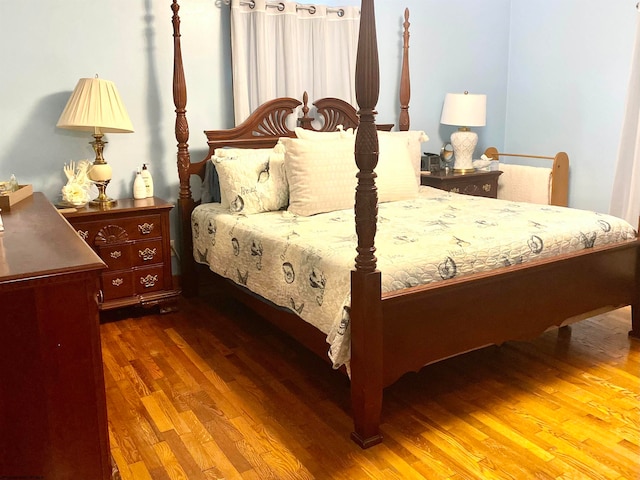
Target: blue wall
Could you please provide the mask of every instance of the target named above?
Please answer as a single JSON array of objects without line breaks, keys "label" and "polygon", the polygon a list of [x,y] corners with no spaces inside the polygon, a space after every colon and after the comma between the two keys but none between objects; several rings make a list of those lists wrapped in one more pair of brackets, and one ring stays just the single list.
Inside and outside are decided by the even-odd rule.
[{"label": "blue wall", "polygon": [[507,109],[504,146],[508,151],[549,153],[564,149],[570,156],[570,205],[603,212],[608,211],[618,146],[620,138],[634,39],[637,14],[633,1],[538,0],[533,2],[512,0]]},{"label": "blue wall", "polygon": [[[380,0],[376,1],[381,68],[381,93],[378,107],[380,123],[397,120],[402,22],[404,6],[411,10],[411,39],[410,62],[412,77],[411,115],[412,128],[425,130],[432,139],[423,149],[437,152],[453,128],[438,124],[445,93],[465,91],[488,94],[488,125],[477,130],[481,138],[477,153],[488,145],[527,152],[548,153],[566,149],[572,161],[570,203],[577,207],[607,212],[635,32],[635,1],[525,0]],[[171,93],[172,69],[171,4],[170,0],[49,0],[45,3],[26,0],[17,2],[3,1],[0,28],[5,38],[0,54],[4,68],[0,80],[0,180],[15,173],[21,183],[31,183],[55,202],[66,179],[61,168],[67,161],[93,157],[89,135],[55,128],[55,124],[78,78],[97,74],[115,82],[132,119],[135,134],[109,134],[104,156],[114,169],[114,179],[107,191],[114,197],[129,197],[136,167],[149,162],[157,195],[173,201],[177,196],[178,186],[175,162],[174,109]],[[215,0],[185,0],[181,10],[192,156],[199,160],[206,151],[202,129],[232,127],[228,7],[218,7]],[[359,4],[352,0],[332,2],[338,4]]]}]

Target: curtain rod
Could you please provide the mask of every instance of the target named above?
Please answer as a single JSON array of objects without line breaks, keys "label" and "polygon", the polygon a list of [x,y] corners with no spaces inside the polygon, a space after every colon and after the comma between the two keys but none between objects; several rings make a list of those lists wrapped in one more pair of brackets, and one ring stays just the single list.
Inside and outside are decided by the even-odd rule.
[{"label": "curtain rod", "polygon": [[[317,10],[315,5],[296,4],[296,10],[307,10],[311,14],[315,14]],[[266,5],[268,7],[274,7],[278,9],[278,11],[284,11],[285,7],[284,2],[267,2]],[[327,7],[326,11],[329,13],[336,13],[340,17],[344,16],[345,12],[343,8],[335,8]],[[241,1],[240,4],[242,6],[249,6],[251,9],[255,8],[255,0],[249,0],[247,1]],[[232,0],[221,0],[221,4],[222,3],[229,6]]]}]

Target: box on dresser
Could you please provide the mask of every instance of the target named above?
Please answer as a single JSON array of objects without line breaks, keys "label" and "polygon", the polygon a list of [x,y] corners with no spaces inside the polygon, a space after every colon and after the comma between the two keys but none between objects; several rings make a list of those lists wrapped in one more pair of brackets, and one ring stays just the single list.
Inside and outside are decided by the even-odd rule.
[{"label": "box on dresser", "polygon": [[63,215],[80,235],[98,254],[109,268],[101,274],[101,288],[100,309],[105,310],[127,306],[147,306],[160,305],[161,311],[165,312],[174,309],[180,291],[174,288],[171,267],[170,227],[169,214],[174,205],[155,197],[140,200],[128,199],[119,199],[116,205],[108,209],[89,206],[73,211],[64,211]]}]

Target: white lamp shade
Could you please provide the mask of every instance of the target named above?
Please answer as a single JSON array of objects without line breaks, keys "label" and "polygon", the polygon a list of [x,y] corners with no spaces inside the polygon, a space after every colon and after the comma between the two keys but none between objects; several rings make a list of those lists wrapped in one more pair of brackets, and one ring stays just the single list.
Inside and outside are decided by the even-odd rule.
[{"label": "white lamp shade", "polygon": [[441,124],[468,127],[477,127],[486,125],[486,95],[482,94],[470,94],[466,92],[462,94],[447,93],[444,102],[441,119]]},{"label": "white lamp shade", "polygon": [[132,124],[114,83],[100,78],[80,78],[58,121],[57,126],[62,128],[103,133],[107,132],[122,133],[128,133],[133,132]]}]

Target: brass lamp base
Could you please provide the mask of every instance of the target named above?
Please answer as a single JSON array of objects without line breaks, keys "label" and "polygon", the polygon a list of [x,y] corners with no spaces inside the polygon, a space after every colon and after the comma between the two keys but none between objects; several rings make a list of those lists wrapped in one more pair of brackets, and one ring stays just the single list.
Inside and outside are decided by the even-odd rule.
[{"label": "brass lamp base", "polygon": [[106,188],[110,180],[108,180],[101,182],[94,182],[99,190],[99,193],[97,197],[89,202],[90,205],[95,207],[96,206],[102,209],[108,209],[117,204],[117,200],[111,198],[106,195]]},{"label": "brass lamp base", "polygon": [[473,173],[475,172],[475,168],[455,169],[454,167],[453,171],[454,173],[459,174],[464,174]]}]

